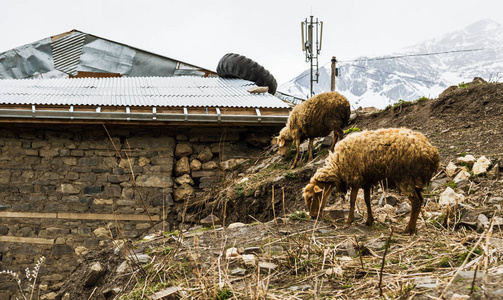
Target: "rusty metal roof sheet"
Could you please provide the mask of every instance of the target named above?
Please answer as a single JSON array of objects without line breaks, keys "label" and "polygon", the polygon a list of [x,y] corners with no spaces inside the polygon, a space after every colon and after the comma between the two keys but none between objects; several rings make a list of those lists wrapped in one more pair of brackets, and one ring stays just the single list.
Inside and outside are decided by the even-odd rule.
[{"label": "rusty metal roof sheet", "polygon": [[250,108],[289,108],[288,104],[278,98],[267,93],[263,94],[251,94],[246,91],[250,88],[256,86],[253,82],[240,79],[207,78],[191,76],[183,76],[181,77],[133,77],[111,78],[80,78],[30,79],[18,80],[12,79],[0,80],[0,104],[25,105],[83,105],[106,106],[142,106],[175,107],[227,107]]},{"label": "rusty metal roof sheet", "polygon": [[77,75],[81,72],[116,73],[129,77],[160,76],[164,77],[185,75],[196,76],[217,76],[216,72],[144,50],[75,30],[50,37],[0,53],[0,79],[45,78],[66,78]]},{"label": "rusty metal roof sheet", "polygon": [[62,72],[72,75],[77,75],[77,66],[78,66],[86,34],[79,32],[74,32],[70,34],[51,43],[51,47],[53,55],[54,64],[54,68]]}]

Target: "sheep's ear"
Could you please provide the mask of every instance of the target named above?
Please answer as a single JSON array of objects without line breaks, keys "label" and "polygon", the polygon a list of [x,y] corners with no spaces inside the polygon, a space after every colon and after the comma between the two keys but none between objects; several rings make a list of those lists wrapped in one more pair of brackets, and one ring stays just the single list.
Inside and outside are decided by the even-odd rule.
[{"label": "sheep's ear", "polygon": [[317,193],[323,192],[323,191],[319,186],[315,185],[314,188],[314,192]]},{"label": "sheep's ear", "polygon": [[279,139],[279,137],[277,142],[279,147],[283,147],[285,144],[285,140],[283,139]]}]

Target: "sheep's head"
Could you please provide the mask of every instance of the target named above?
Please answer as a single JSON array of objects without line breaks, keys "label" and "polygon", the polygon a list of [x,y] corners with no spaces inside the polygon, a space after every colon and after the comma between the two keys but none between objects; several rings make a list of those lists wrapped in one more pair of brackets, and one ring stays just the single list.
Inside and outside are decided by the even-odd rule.
[{"label": "sheep's head", "polygon": [[278,150],[280,154],[280,155],[284,156],[290,149],[293,142],[293,139],[287,134],[287,130],[285,126],[280,132],[280,134],[277,139]]},{"label": "sheep's head", "polygon": [[322,214],[324,206],[325,206],[328,198],[334,186],[333,183],[320,182],[316,181],[310,183],[304,188],[303,193],[306,205],[309,211],[310,216],[314,218],[318,217],[318,213]]}]

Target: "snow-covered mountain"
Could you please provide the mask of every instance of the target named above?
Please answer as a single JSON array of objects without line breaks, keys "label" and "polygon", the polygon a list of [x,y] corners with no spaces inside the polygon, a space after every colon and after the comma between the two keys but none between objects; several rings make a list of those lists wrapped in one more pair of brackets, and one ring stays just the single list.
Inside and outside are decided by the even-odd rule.
[{"label": "snow-covered mountain", "polygon": [[[459,31],[449,33],[413,46],[406,48],[399,54],[376,58],[368,57],[362,57],[349,61],[338,62],[340,76],[336,78],[336,90],[346,96],[351,103],[352,108],[373,106],[383,108],[400,100],[414,100],[423,96],[434,98],[449,86],[471,81],[475,77],[481,77],[487,80],[498,80],[503,74],[503,26],[491,20],[481,20]],[[282,85],[277,90],[286,94],[305,99],[310,90],[310,69]],[[315,94],[330,91],[330,64],[319,67],[319,82],[313,88]]]}]

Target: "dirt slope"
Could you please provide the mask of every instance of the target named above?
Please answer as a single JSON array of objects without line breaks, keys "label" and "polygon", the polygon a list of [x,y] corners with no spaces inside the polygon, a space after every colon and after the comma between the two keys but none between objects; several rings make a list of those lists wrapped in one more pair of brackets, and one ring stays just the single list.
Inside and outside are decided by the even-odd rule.
[{"label": "dirt slope", "polygon": [[357,119],[354,126],[364,129],[375,129],[385,127],[407,127],[424,133],[440,151],[444,163],[455,158],[459,154],[465,152],[479,155],[494,156],[500,156],[503,152],[503,83],[488,83],[455,90],[438,99],[421,101],[407,105],[397,106],[381,112],[362,116]]},{"label": "dirt slope", "polygon": [[[372,200],[376,223],[373,227],[363,226],[365,216],[360,216],[354,225],[347,227],[339,220],[306,220],[304,215],[294,211],[305,209],[301,191],[317,168],[322,165],[328,150],[318,143],[316,160],[292,170],[288,167],[289,159],[278,158],[273,147],[233,171],[220,186],[188,206],[187,219],[194,220],[193,228],[182,235],[178,232],[156,237],[151,241],[135,241],[126,249],[151,256],[151,262],[136,271],[117,274],[117,268],[124,260],[124,254],[114,254],[112,248],[101,253],[91,253],[81,259],[81,265],[61,288],[57,297],[70,299],[116,299],[122,295],[123,299],[140,299],[168,287],[180,287],[179,297],[192,299],[379,299],[380,287],[387,299],[429,299],[439,296],[452,278],[444,299],[453,299],[453,294],[468,295],[473,282],[473,299],[480,299],[485,293],[488,299],[503,299],[503,227],[496,227],[491,240],[487,240],[483,225],[477,232],[476,222],[469,223],[468,217],[478,218],[482,215],[497,218],[503,217],[503,178],[474,177],[463,187],[450,184],[451,179],[440,173],[430,190],[425,192],[426,203],[418,227],[418,235],[410,236],[401,233],[408,222],[408,213],[396,213],[407,200],[401,195],[390,192],[397,200],[397,206],[381,206],[377,203],[383,191],[373,191]],[[375,129],[385,127],[407,127],[424,133],[441,152],[442,168],[465,152],[478,157],[485,155],[501,167],[503,152],[503,83],[489,83],[455,90],[437,99],[407,103],[376,113],[359,115],[350,126],[362,129]],[[447,210],[438,204],[439,194],[446,189],[446,185],[452,186],[456,192],[464,195],[467,207],[462,210]],[[226,226],[234,222],[241,222],[248,225],[235,228],[205,229],[198,226],[198,221],[211,213],[215,214]],[[98,260],[108,269],[93,287],[84,287],[89,265]],[[254,263],[246,263],[241,255],[246,247],[254,247]],[[454,277],[473,247],[476,256],[468,257],[469,268],[464,268],[463,276]],[[386,244],[390,244],[383,271],[384,281],[378,284]],[[236,258],[226,260],[226,249],[237,247]],[[347,208],[348,203],[331,198],[338,208]],[[484,272],[477,275],[472,268],[478,265]],[[489,245],[488,256],[482,256],[485,245]],[[359,211],[364,212],[363,201],[359,201]],[[275,216],[291,218],[271,221]],[[273,263],[275,267],[264,267],[263,263]],[[394,232],[389,240],[391,227]]]}]

